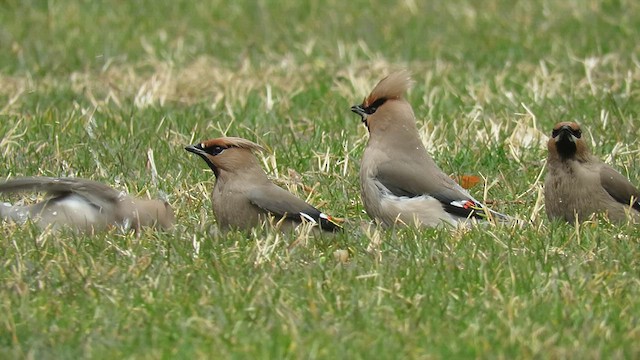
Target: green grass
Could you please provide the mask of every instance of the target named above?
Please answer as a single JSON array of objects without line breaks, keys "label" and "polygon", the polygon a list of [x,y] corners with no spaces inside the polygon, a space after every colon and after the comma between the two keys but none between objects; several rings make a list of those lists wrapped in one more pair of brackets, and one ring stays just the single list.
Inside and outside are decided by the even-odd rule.
[{"label": "green grass", "polygon": [[[640,230],[635,226],[613,226],[603,222],[574,225],[549,222],[540,206],[541,173],[546,155],[546,136],[555,122],[575,119],[586,129],[594,152],[637,183],[640,124],[640,4],[636,1],[446,1],[425,3],[414,1],[204,1],[4,1],[0,1],[0,150],[4,177],[29,175],[76,176],[102,181],[144,197],[167,194],[180,224],[170,233],[120,234],[116,231],[92,237],[44,232],[29,226],[2,225],[0,236],[0,358],[20,358],[637,358],[640,354]],[[482,175],[487,179],[486,197],[495,209],[531,221],[525,228],[479,227],[467,231],[444,229],[390,231],[367,226],[358,190],[358,164],[368,134],[348,107],[359,102],[385,74],[408,67],[417,82],[410,95],[426,145],[446,173]],[[263,157],[269,173],[280,184],[332,214],[347,218],[346,232],[332,238],[274,233],[264,229],[220,234],[212,217],[209,196],[214,177],[203,162],[182,149],[186,144],[227,134],[254,140],[270,149]],[[160,178],[154,184],[148,152],[152,151]],[[337,258],[342,251],[348,251],[348,262]],[[471,191],[483,199],[481,185]]]}]

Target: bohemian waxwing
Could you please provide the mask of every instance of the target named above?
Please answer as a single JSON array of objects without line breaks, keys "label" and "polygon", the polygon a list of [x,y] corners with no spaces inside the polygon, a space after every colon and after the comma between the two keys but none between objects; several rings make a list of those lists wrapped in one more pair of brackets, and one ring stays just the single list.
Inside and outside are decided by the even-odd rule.
[{"label": "bohemian waxwing", "polygon": [[442,172],[427,152],[420,139],[413,110],[410,104],[404,99],[404,95],[412,83],[409,75],[405,70],[392,74],[380,81],[362,104],[351,107],[352,111],[360,115],[369,132],[369,139],[361,160],[360,177],[361,195],[365,210],[370,217],[386,226],[392,226],[397,224],[421,226],[436,226],[444,222],[454,225],[469,219],[484,219],[491,218],[497,221],[511,221],[507,216],[487,209],[447,175]]},{"label": "bohemian waxwing", "polygon": [[610,221],[623,222],[629,219],[636,221],[640,220],[640,192],[629,180],[591,154],[582,136],[582,132],[579,125],[574,122],[560,122],[554,126],[552,135],[548,142],[547,171],[544,188],[546,212],[550,220],[561,219],[571,222],[587,220],[593,213],[604,213]]},{"label": "bohemian waxwing", "polygon": [[155,226],[165,230],[172,227],[175,220],[173,210],[167,202],[159,200],[139,199],[101,183],[89,180],[76,178],[26,177],[12,179],[0,184],[0,193],[18,193],[30,191],[48,193],[50,197],[40,202],[30,205],[13,205],[6,203],[0,203],[0,218],[20,223],[30,220],[42,228],[51,226],[56,229],[66,225],[82,232],[90,233],[105,230],[112,226],[118,226],[126,229],[133,228],[137,231],[142,227]]},{"label": "bohemian waxwing", "polygon": [[253,151],[263,151],[261,146],[243,138],[231,137],[224,137],[209,140],[185,147],[186,150],[200,156],[213,171],[216,179],[211,198],[214,214],[220,227],[224,229],[248,229],[258,225],[272,216],[280,224],[288,228],[306,221],[319,225],[323,230],[332,231],[341,230],[340,226],[329,216],[271,182],[259,164]]}]

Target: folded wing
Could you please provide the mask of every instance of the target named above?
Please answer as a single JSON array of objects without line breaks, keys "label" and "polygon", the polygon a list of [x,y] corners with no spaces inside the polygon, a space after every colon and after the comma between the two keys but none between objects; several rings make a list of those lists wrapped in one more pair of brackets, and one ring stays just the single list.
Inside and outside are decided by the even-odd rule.
[{"label": "folded wing", "polygon": [[285,190],[273,184],[269,184],[270,186],[259,187],[251,191],[248,196],[250,202],[254,205],[276,217],[289,219],[296,222],[309,221],[317,223],[323,230],[334,231],[342,229],[332,218]]}]

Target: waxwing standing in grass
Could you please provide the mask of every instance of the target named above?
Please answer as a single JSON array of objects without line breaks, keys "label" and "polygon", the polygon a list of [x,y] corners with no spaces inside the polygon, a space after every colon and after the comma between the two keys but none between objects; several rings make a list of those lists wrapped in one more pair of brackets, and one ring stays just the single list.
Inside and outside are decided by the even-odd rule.
[{"label": "waxwing standing in grass", "polygon": [[200,156],[208,165],[214,173],[216,179],[212,195],[213,210],[219,226],[224,229],[249,229],[260,224],[271,217],[283,228],[290,228],[296,226],[304,221],[319,225],[322,230],[335,231],[342,229],[332,218],[285,190],[277,186],[271,182],[259,164],[253,151],[263,151],[261,146],[243,138],[231,137],[224,137],[209,140],[185,147],[186,150]]},{"label": "waxwing standing in grass", "polygon": [[365,210],[370,217],[386,226],[391,226],[400,224],[414,226],[436,226],[444,222],[454,225],[469,219],[492,219],[496,221],[510,221],[509,217],[487,209],[447,175],[442,172],[427,152],[420,139],[413,110],[410,104],[404,99],[404,95],[412,83],[409,75],[405,70],[392,74],[381,80],[361,104],[351,107],[352,111],[360,115],[369,132],[369,138],[361,160],[360,177],[361,195]]},{"label": "waxwing standing in grass", "polygon": [[26,177],[12,179],[0,184],[0,193],[20,193],[29,191],[49,193],[50,197],[40,202],[30,205],[12,205],[8,203],[0,203],[0,218],[20,223],[30,220],[42,228],[50,227],[57,228],[67,226],[83,232],[90,233],[105,230],[113,226],[128,229],[133,228],[138,232],[141,227],[156,226],[165,230],[172,227],[175,220],[173,210],[167,202],[159,200],[136,198],[98,182],[77,178]]},{"label": "waxwing standing in grass", "polygon": [[590,153],[579,125],[574,122],[560,122],[554,126],[552,135],[548,142],[547,172],[544,185],[545,207],[549,219],[561,219],[571,222],[587,220],[592,214],[603,213],[610,220],[616,222],[623,222],[629,219],[635,221],[640,220],[640,192],[628,179]]}]

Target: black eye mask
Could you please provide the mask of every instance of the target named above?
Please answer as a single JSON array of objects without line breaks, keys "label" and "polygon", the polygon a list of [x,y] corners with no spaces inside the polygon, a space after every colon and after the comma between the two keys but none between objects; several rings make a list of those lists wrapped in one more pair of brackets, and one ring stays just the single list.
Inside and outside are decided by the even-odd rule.
[{"label": "black eye mask", "polygon": [[209,154],[213,156],[219,155],[219,154],[223,152],[226,148],[222,146],[219,146],[205,147],[201,145],[204,151]]},{"label": "black eye mask", "polygon": [[371,104],[365,108],[364,109],[365,113],[369,115],[370,115],[376,112],[377,109],[387,101],[387,98],[379,98]]},{"label": "black eye mask", "polygon": [[580,137],[581,139],[581,130],[579,129],[574,129],[563,127],[559,129],[554,129],[552,133],[552,137],[555,138],[562,132],[566,130],[568,130],[570,134],[574,136],[579,139]]}]

